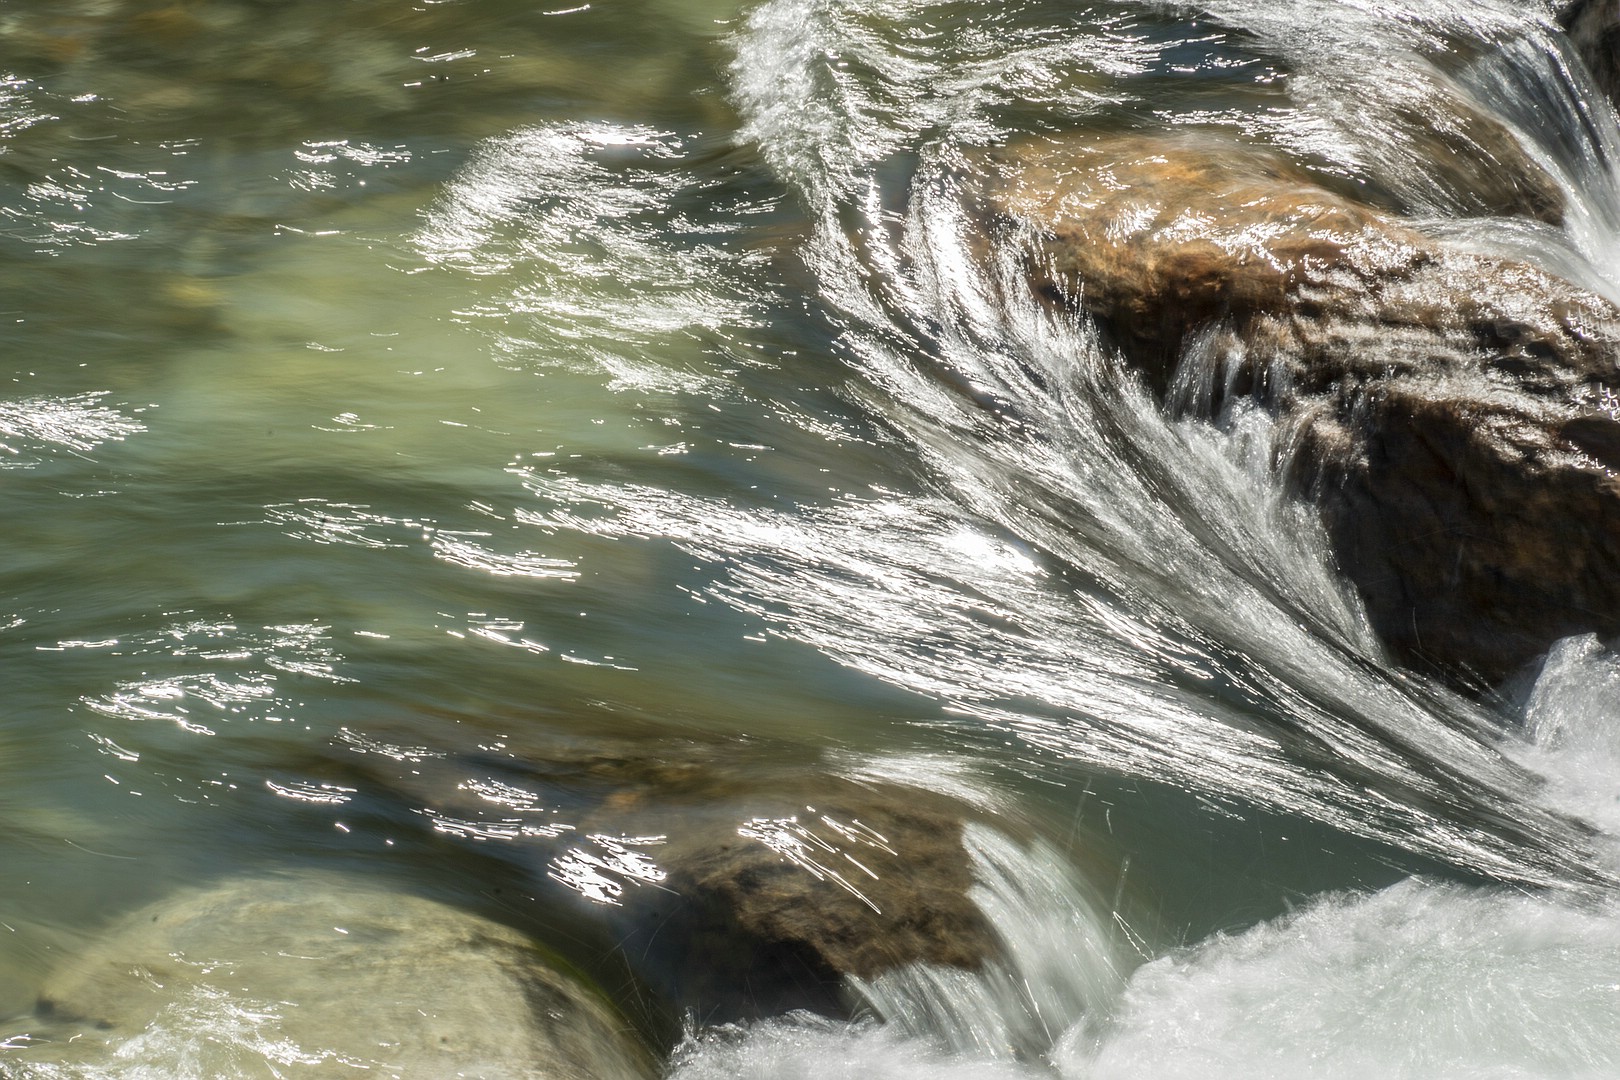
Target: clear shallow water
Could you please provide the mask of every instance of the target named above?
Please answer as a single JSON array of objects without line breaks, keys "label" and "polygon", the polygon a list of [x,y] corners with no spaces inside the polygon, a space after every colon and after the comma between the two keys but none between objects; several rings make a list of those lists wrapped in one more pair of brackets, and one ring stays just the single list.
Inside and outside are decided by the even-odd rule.
[{"label": "clear shallow water", "polygon": [[[277,1046],[234,1002],[190,1011],[88,1063],[52,1064],[20,1038],[49,975],[123,915],[186,884],[265,872],[338,872],[496,916],[536,936],[607,988],[627,986],[622,962],[579,910],[644,875],[658,848],[573,834],[591,796],[537,790],[533,770],[602,755],[696,762],[731,800],[790,765],[809,790],[847,775],[896,779],[987,808],[1008,824],[972,834],[981,893],[1009,959],[980,977],[910,970],[850,990],[866,1021],[785,1019],[689,1032],[668,1069],[677,1076],[871,1075],[1602,1076],[1620,1072],[1620,925],[1613,913],[1615,668],[1596,644],[1568,643],[1533,690],[1481,707],[1390,666],[1338,579],[1310,514],[1278,494],[1264,421],[1238,409],[1214,424],[1169,419],[1078,324],[1052,318],[1008,285],[1014,267],[979,257],[961,195],[965,160],[1019,132],[1202,125],[1271,144],[1377,200],[1481,246],[1521,252],[1613,296],[1615,122],[1535,11],[1512,5],[1215,4],[1182,11],[1135,4],[856,2],[524,4],[485,2],[149,6],[84,0],[0,11],[0,485],[8,523],[0,573],[0,1011],[17,1075],[206,1075],[187,1049],[236,1031],[245,1076]],[[1499,117],[1562,185],[1572,208],[1563,231],[1485,216],[1427,164],[1410,105],[1456,99]],[[617,1003],[649,1046],[677,1043],[682,1017],[628,988]],[[329,985],[280,992],[324,1007]]]}]

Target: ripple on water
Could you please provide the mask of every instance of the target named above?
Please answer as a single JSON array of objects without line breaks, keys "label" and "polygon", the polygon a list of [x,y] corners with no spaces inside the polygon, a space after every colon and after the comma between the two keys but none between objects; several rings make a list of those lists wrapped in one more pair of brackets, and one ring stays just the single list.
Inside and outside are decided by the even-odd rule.
[{"label": "ripple on water", "polygon": [[[971,149],[1005,118],[1033,131],[1142,124],[1134,96],[1151,92],[1171,123],[1200,94],[1202,105],[1273,115],[1290,84],[1233,65],[1194,71],[1176,54],[1262,57],[1275,72],[1325,61],[1300,24],[1315,18],[1363,50],[1381,33],[1381,51],[1419,69],[1453,40],[1546,35],[1535,18],[1501,3],[1425,16],[1393,2],[1374,11],[1335,3],[1223,4],[1219,22],[1093,17],[1074,29],[1069,71],[1102,77],[1119,100],[1033,101],[1029,115],[1008,108],[996,76],[955,84],[956,44],[909,41],[913,18],[942,24],[961,12],[948,4],[774,0],[749,14],[732,73],[747,132],[773,167],[797,188],[818,225],[804,252],[823,300],[841,322],[839,353],[918,464],[937,515],[1039,550],[1049,581],[982,573],[915,526],[917,512],[884,519],[852,498],[829,510],[802,508],[787,521],[737,523],[730,570],[714,591],[845,663],[947,701],[977,722],[1062,759],[1292,812],[1490,874],[1545,884],[1598,877],[1578,829],[1522,799],[1526,777],[1481,737],[1500,725],[1495,716],[1389,671],[1357,601],[1337,578],[1318,523],[1282,496],[1272,432],[1251,416],[1223,428],[1171,422],[1086,323],[1031,308],[1026,275],[970,206]],[[624,489],[628,528],[658,528],[699,550],[711,520]],[[1005,35],[1002,70],[1015,71],[1052,42],[1038,31]],[[1122,69],[1108,73],[1101,58],[1120,34],[1137,40]],[[1273,47],[1269,32],[1300,45],[1298,56]],[[1045,10],[1010,7],[1050,30]]]},{"label": "ripple on water", "polygon": [[[285,721],[298,713],[298,699],[288,695],[282,676],[300,676],[333,685],[355,681],[338,671],[343,659],[331,646],[328,626],[313,624],[291,624],[246,628],[225,620],[193,619],[174,622],[158,632],[145,631],[91,644],[113,656],[144,658],[152,668],[165,667],[181,669],[168,674],[149,673],[140,678],[121,681],[115,689],[101,694],[87,694],[79,700],[92,711],[111,720],[142,725],[165,721],[189,734],[213,736],[248,723]],[[87,648],[86,643],[61,641],[54,649]],[[127,738],[142,740],[154,737],[136,727]]]},{"label": "ripple on water", "polygon": [[[1580,837],[1540,817],[1526,779],[1475,738],[1492,718],[1389,673],[1306,521],[1269,486],[1269,433],[1167,423],[1080,326],[1021,307],[967,230],[959,149],[1092,122],[1223,124],[1362,174],[1385,130],[1342,106],[1393,114],[1413,99],[1372,85],[1444,54],[1459,25],[1484,39],[1534,17],[1500,4],[1217,0],[1203,16],[1140,3],[963,5],[952,0],[770,0],[750,7],[728,71],[746,145],[735,146],[700,15],[731,16],[723,0],[570,5],[223,0],[203,5],[66,0],[0,16],[10,50],[94,91],[71,98],[0,78],[8,237],[55,253],[16,265],[51,288],[73,343],[135,340],[153,359],[122,377],[160,389],[170,438],[139,459],[143,512],[167,524],[207,504],[196,544],[157,545],[128,602],[163,614],[111,626],[85,592],[0,616],[8,647],[57,653],[13,734],[70,729],[89,787],[140,771],[253,789],[249,813],[142,818],[125,808],[47,836],[4,893],[47,882],[87,926],[123,882],[62,857],[58,840],[108,835],[201,850],[197,863],[284,857],[379,859],[378,817],[420,856],[418,886],[504,858],[605,920],[666,894],[681,807],[714,836],[833,887],[830,901],[872,912],[874,859],[894,858],[891,882],[935,868],[821,799],[840,777],[1014,817],[1024,793],[973,791],[973,771],[1012,763],[1043,785],[1094,773],[1220,795],[1236,822],[1257,808],[1302,815],[1487,873],[1558,884]],[[979,888],[1007,956],[977,973],[925,971],[864,988],[886,1025],[791,1018],[692,1035],[670,1068],[678,1080],[847,1076],[891,1080],[1202,1075],[1577,1076],[1615,1072],[1617,938],[1611,908],[1423,883],[1308,902],[1301,912],[1125,970],[1136,947],[1117,910],[1074,885],[1067,853],[1021,877],[1026,848],[969,833]],[[21,1076],[181,1075],[377,1066],[366,978],[242,973],[239,986],[194,988],[193,946],[141,938],[144,950],[114,950],[125,1001],[155,1005],[144,1021],[74,1032],[82,1064],[25,1063]],[[1587,644],[1554,658],[1529,712],[1541,740],[1514,756],[1553,779],[1548,802],[1612,827],[1612,752],[1596,734],[1608,659]],[[0,403],[0,465],[77,461],[151,421],[107,391]],[[404,1030],[509,1046],[521,993],[497,984],[461,1025],[420,999]],[[226,948],[304,921],[327,887],[302,881],[288,908],[215,892]],[[797,201],[815,224],[787,273],[747,225]],[[903,743],[914,757],[853,764],[736,738],[790,728],[793,748]],[[159,337],[140,319],[147,259],[182,269]],[[669,739],[724,726],[712,770],[685,777]],[[1427,84],[1483,101],[1491,70],[1453,67]],[[634,729],[635,753],[572,762],[551,743],[592,747]],[[395,939],[426,949],[451,916],[434,907]],[[464,967],[404,981],[468,993]],[[179,974],[162,988],[126,976],[147,962]],[[212,588],[232,597],[212,615],[181,611]],[[21,787],[64,770],[20,757]],[[106,844],[121,876],[144,849]],[[101,269],[91,290],[49,265]],[[335,897],[389,909],[370,884]],[[334,643],[370,590],[366,627]],[[523,1046],[511,1071],[523,1076],[545,1051]]]},{"label": "ripple on water", "polygon": [[0,402],[0,468],[33,468],[54,454],[64,451],[83,456],[107,441],[119,441],[146,430],[146,423],[119,409],[103,404],[107,392],[91,392],[64,397],[38,396]]},{"label": "ripple on water", "polygon": [[739,223],[772,207],[777,194],[730,190],[692,173],[689,161],[696,139],[648,126],[560,123],[523,128],[484,142],[426,214],[413,242],[429,263],[494,281],[493,293],[461,313],[475,324],[487,324],[499,355],[525,370],[539,364],[587,364],[612,375],[612,387],[646,392],[726,394],[725,380],[700,365],[675,367],[644,356],[644,349],[666,347],[672,340],[760,324],[763,295],[740,270],[763,260],[738,249]]}]

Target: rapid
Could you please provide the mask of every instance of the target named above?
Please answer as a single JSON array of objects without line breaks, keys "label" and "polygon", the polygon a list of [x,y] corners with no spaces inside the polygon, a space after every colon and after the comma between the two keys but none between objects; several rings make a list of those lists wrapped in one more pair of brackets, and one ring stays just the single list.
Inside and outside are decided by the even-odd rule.
[{"label": "rapid", "polygon": [[[1550,8],[1527,0],[1098,0],[604,0],[551,7],[500,0],[18,2],[0,11],[0,503],[0,1077],[398,1076],[755,1078],[1620,1077],[1620,655],[1595,635],[1570,637],[1505,683],[1463,687],[1402,663],[1379,638],[1312,505],[1287,486],[1292,434],[1193,343],[1159,394],[1082,311],[1045,304],[1028,288],[1027,235],[986,226],[976,199],[987,159],[1018,138],[1070,132],[1199,132],[1266,148],[1463,249],[1509,256],[1620,303],[1620,125]],[[852,817],[862,791],[913,792],[918,813],[958,814],[969,898],[993,948],[977,966],[923,960],[845,975],[829,997],[776,991],[743,938],[686,945],[634,922],[709,832],[765,847],[877,911],[878,854],[932,873],[935,854]],[[1563,209],[1558,223],[1499,212],[1481,192],[1504,178],[1507,152],[1454,166],[1485,123],[1546,177]],[[426,988],[434,1046],[364,1037],[403,1020],[377,1005],[403,982]],[[295,961],[317,930],[358,951],[319,973]],[[499,942],[501,961],[459,969],[466,940]],[[532,951],[558,973],[510,981]],[[416,939],[388,968],[365,956]],[[516,1035],[533,1013],[562,1030]],[[479,922],[457,938],[445,911]]]}]

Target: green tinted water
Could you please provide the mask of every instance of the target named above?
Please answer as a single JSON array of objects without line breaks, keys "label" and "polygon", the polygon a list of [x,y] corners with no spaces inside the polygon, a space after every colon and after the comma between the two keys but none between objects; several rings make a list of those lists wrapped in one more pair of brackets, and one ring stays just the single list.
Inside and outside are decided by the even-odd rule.
[{"label": "green tinted water", "polygon": [[[1111,126],[1168,111],[1269,110],[1281,100],[1278,52],[1154,6],[788,5],[749,31],[755,52],[778,31],[826,65],[812,88],[736,61],[745,5],[697,0],[331,2],[25,0],[0,9],[0,988],[0,1018],[30,1019],[50,974],[129,912],[178,888],[272,871],[335,871],[492,915],[538,938],[611,991],[649,1045],[668,1047],[679,1018],[636,986],[586,901],[554,886],[550,859],[590,803],[640,800],[647,761],[690,767],[726,799],[838,775],[888,775],[995,808],[1019,837],[1039,834],[1108,897],[1142,955],[1263,919],[1328,888],[1381,885],[1434,862],[1481,804],[1463,799],[1430,831],[1354,806],[1365,776],[1312,784],[1336,762],[1308,740],[1262,738],[1301,716],[1401,717],[1433,700],[1371,659],[1350,684],[1332,651],[1288,653],[1303,629],[1226,584],[1172,525],[1207,505],[1129,505],[1105,469],[1113,438],[1169,446],[1218,512],[1262,532],[1268,572],[1338,598],[1319,552],[1267,485],[1226,462],[1215,436],[1133,416],[1078,438],[1060,425],[999,457],[956,435],[949,391],[920,406],[873,356],[890,346],[923,385],[950,364],[952,295],[921,315],[884,288],[929,261],[904,213],[911,172],[938,145],[1095,116]],[[545,805],[475,804],[468,785],[558,772],[600,758],[629,760],[624,780],[561,784]],[[852,232],[904,235],[904,259],[843,267],[818,198],[848,174],[853,188],[827,197]],[[1042,452],[1098,468],[1092,518],[1067,539],[1032,530],[1076,508]],[[871,283],[870,313],[850,299],[849,281]],[[770,129],[772,107],[797,120],[793,137]],[[824,114],[865,120],[821,131]]]},{"label": "green tinted water", "polygon": [[[773,410],[839,408],[815,382],[786,402],[756,398],[730,373],[775,363],[805,319],[770,320],[773,230],[792,229],[783,194],[733,141],[718,79],[729,6],[636,4],[547,15],[526,4],[85,5],[27,5],[4,12],[4,338],[7,537],[3,565],[4,759],[3,1012],[22,1010],[56,955],[119,911],[184,879],[285,861],[393,858],[409,877],[412,854],[435,835],[420,818],[345,824],[330,803],[293,797],[376,741],[450,755],[542,727],[587,738],[629,726],[792,735],[825,724],[856,738],[869,712],[905,702],[700,597],[705,571],[665,544],[545,529],[516,519],[532,503],[521,470],[635,477],[760,500],[831,486],[799,428],[756,443]],[[633,119],[668,159],[641,186],[686,201],[650,215],[696,214],[691,237],[630,236],[631,252],[600,246],[634,205],[565,206],[569,265],[491,275],[425,259],[418,238],[482,139],[558,119],[608,131]],[[681,248],[702,243],[762,281],[736,298],[687,284]],[[838,454],[841,485],[881,473],[877,460]],[[749,232],[710,207],[716,195],[755,214]]]}]

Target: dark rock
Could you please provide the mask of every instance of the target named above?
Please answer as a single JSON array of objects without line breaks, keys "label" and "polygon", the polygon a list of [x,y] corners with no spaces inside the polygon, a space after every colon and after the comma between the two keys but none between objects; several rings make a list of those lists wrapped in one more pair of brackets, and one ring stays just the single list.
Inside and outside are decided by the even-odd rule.
[{"label": "dark rock", "polygon": [[1620,632],[1620,426],[1617,409],[1620,309],[1522,260],[1455,249],[1398,220],[1330,190],[1302,169],[1264,151],[1192,136],[1046,139],[1001,151],[990,168],[988,202],[996,213],[1033,227],[1040,241],[1029,263],[1036,289],[1051,300],[1083,308],[1174,407],[1212,415],[1226,392],[1254,395],[1288,427],[1288,477],[1320,505],[1341,566],[1361,593],[1376,628],[1401,658],[1452,673],[1499,681],[1572,632]]},{"label": "dark rock", "polygon": [[488,762],[485,774],[456,783],[445,777],[417,777],[428,815],[440,829],[468,836],[505,834],[515,842],[484,850],[528,866],[556,891],[551,898],[613,942],[635,976],[669,1007],[722,1021],[807,1009],[835,1016],[845,1013],[844,976],[868,978],[914,962],[977,969],[996,949],[992,929],[968,894],[975,883],[963,841],[963,825],[983,815],[959,799],[906,785],[845,775],[817,757],[749,741],[663,741],[585,749],[527,744],[518,763]]},{"label": "dark rock", "polygon": [[1571,44],[1593,77],[1598,87],[1613,102],[1620,103],[1620,0],[1576,0],[1561,11],[1559,21],[1567,32]]},{"label": "dark rock", "polygon": [[976,970],[993,951],[992,929],[967,894],[974,883],[962,842],[962,808],[922,791],[846,783],[825,785],[813,804],[785,797],[732,803],[732,814],[720,818],[686,807],[685,824],[658,857],[669,872],[660,889],[641,889],[625,900],[629,946],[649,950],[666,976],[665,991],[678,1000],[700,1000],[734,1015],[768,1015],[803,1006],[838,1013],[843,976],[869,978],[913,962]]},{"label": "dark rock", "polygon": [[[1356,406],[1307,426],[1297,473],[1321,503],[1340,564],[1360,589],[1384,639],[1405,656],[1462,664],[1497,682],[1565,636],[1594,630],[1612,634],[1617,628],[1617,582],[1620,578],[1620,484],[1612,465],[1590,455],[1568,435],[1569,427],[1600,427],[1609,441],[1620,428],[1612,416],[1536,407],[1522,396],[1463,395],[1430,379],[1396,378],[1371,385]],[[1348,439],[1345,417],[1355,412],[1359,431]]]}]

